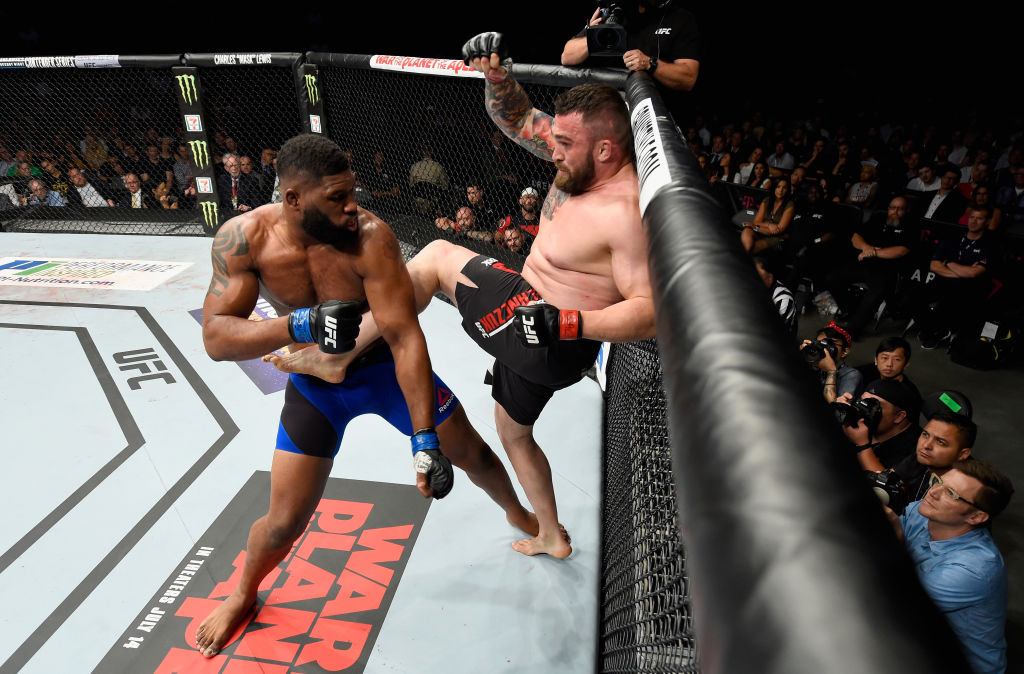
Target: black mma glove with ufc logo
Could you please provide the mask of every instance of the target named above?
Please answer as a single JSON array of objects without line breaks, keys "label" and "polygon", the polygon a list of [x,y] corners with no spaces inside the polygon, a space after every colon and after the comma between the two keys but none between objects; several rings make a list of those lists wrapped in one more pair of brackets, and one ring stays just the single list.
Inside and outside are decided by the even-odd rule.
[{"label": "black mma glove with ufc logo", "polygon": [[560,310],[550,304],[540,303],[516,307],[513,320],[517,337],[526,347],[533,348],[545,347],[557,340],[577,340],[582,338],[582,320],[580,312],[576,310]]},{"label": "black mma glove with ufc logo", "polygon": [[295,343],[316,343],[322,352],[334,354],[344,353],[353,349],[358,335],[362,312],[361,302],[330,300],[312,307],[294,310],[289,315],[289,332]]}]

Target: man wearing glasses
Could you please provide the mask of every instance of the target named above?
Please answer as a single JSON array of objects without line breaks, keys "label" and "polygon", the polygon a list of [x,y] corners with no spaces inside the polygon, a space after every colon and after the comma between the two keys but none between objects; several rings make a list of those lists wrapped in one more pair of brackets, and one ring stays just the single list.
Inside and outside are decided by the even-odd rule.
[{"label": "man wearing glasses", "polygon": [[927,594],[944,614],[960,642],[968,661],[975,673],[1004,672],[1006,668],[1006,643],[1004,632],[1007,609],[1007,579],[1003,558],[992,539],[988,523],[1005,508],[1013,492],[1011,481],[989,464],[977,458],[957,462],[935,481],[922,500],[911,504],[901,516],[890,515],[898,536],[903,537],[917,569],[919,579]]}]

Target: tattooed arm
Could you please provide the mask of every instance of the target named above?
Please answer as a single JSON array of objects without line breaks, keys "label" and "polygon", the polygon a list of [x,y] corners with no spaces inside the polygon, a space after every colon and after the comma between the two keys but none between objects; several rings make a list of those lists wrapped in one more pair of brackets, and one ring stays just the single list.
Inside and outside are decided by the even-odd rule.
[{"label": "tattooed arm", "polygon": [[508,136],[518,144],[540,158],[551,161],[553,140],[552,124],[553,117],[533,107],[525,91],[502,67],[491,69],[487,72],[485,91],[485,103],[488,113],[497,126]]},{"label": "tattooed arm", "polygon": [[258,279],[250,252],[250,246],[245,227],[245,216],[231,219],[220,229],[213,242],[212,255],[213,276],[203,306],[203,340],[208,354],[215,360],[245,360],[259,357],[291,342],[287,317],[264,321],[249,321],[248,318],[258,299]]}]

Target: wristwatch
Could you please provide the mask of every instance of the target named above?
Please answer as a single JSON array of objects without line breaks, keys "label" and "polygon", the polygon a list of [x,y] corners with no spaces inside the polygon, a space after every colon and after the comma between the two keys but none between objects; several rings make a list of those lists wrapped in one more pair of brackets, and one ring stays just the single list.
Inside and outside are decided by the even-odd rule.
[{"label": "wristwatch", "polygon": [[658,61],[657,57],[649,57],[649,61],[650,61],[649,65],[648,72],[653,75],[656,70],[658,65]]}]

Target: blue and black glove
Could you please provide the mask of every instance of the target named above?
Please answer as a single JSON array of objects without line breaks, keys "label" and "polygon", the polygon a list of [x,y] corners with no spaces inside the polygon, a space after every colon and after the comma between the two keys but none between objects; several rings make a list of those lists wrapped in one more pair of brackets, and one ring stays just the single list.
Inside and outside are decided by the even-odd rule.
[{"label": "blue and black glove", "polygon": [[336,354],[350,351],[354,348],[359,331],[362,314],[362,306],[361,302],[330,300],[312,307],[294,310],[289,315],[289,333],[295,343],[316,343],[322,352]]},{"label": "blue and black glove", "polygon": [[434,498],[442,499],[451,491],[454,481],[454,473],[450,460],[441,453],[439,438],[433,428],[418,430],[411,438],[414,466],[417,473],[421,473],[426,475],[428,485],[434,489]]}]

